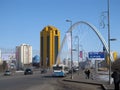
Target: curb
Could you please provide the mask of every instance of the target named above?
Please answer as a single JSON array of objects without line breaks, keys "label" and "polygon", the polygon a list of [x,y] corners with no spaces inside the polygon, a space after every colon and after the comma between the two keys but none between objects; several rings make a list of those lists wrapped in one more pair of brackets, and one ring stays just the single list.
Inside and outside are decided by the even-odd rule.
[{"label": "curb", "polygon": [[93,83],[89,82],[79,81],[73,80],[63,79],[63,81],[70,82],[80,83],[89,84],[102,86],[100,87],[104,90],[108,90],[105,86],[105,85],[99,83],[91,82]]}]

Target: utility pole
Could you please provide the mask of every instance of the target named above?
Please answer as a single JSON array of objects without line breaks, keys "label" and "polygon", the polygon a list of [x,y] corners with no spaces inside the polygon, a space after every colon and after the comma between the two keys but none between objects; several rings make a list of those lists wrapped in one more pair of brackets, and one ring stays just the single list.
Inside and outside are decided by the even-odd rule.
[{"label": "utility pole", "polygon": [[108,13],[108,49],[109,51],[108,56],[109,58],[108,57],[109,65],[109,84],[111,84],[111,64],[110,51],[110,17],[109,12],[110,14],[109,8],[110,10],[109,4],[110,4],[109,0],[107,0],[107,5],[108,3],[107,7],[108,5],[107,9],[108,9],[107,15]]},{"label": "utility pole", "polygon": [[70,22],[71,30],[70,34],[71,32],[71,79],[73,79],[73,66],[72,53],[72,21],[70,20],[66,20],[66,22]]}]

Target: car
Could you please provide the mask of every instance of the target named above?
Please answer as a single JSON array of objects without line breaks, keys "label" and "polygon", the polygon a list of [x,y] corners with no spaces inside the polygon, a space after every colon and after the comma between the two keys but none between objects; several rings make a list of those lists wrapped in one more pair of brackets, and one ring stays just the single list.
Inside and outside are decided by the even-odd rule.
[{"label": "car", "polygon": [[41,72],[41,74],[47,73],[47,69],[42,69]]},{"label": "car", "polygon": [[7,70],[4,72],[4,76],[10,76],[11,75],[11,71]]},{"label": "car", "polygon": [[26,70],[25,68],[24,75],[32,75],[33,73],[32,69],[28,68]]}]

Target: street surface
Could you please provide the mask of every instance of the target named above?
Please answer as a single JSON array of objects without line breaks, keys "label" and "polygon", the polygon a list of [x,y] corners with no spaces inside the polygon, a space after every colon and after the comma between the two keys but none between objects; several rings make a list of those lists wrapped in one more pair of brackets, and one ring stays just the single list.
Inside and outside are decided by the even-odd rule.
[{"label": "street surface", "polygon": [[17,74],[10,76],[0,76],[0,90],[102,90],[102,88],[100,86],[87,84],[78,83],[70,82],[66,82],[62,81],[63,77],[52,77],[50,73],[42,74],[41,75],[39,71],[36,72],[32,75],[25,75],[22,73]]}]

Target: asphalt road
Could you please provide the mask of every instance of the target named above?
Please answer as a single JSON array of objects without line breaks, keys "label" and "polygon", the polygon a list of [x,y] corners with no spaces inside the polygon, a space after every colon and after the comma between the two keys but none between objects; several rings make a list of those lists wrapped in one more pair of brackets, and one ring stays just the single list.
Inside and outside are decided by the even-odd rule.
[{"label": "asphalt road", "polygon": [[102,90],[100,86],[89,85],[87,84],[82,84],[67,82],[62,81],[63,78],[62,77],[58,78],[60,77],[51,77],[50,74],[45,74],[35,73],[32,75],[22,75],[24,74],[9,76],[4,76],[0,77],[0,90],[91,90],[89,89],[94,90]]}]

